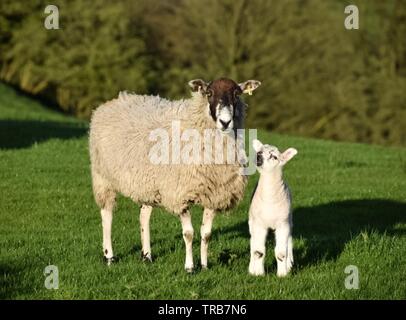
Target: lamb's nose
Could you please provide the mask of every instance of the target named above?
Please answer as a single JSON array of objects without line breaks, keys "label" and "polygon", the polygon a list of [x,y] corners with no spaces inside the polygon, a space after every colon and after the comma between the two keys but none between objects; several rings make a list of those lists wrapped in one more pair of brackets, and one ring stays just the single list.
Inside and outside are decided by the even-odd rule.
[{"label": "lamb's nose", "polygon": [[220,119],[220,123],[221,123],[224,129],[227,129],[229,125],[231,122],[231,120],[227,121],[224,121]]}]

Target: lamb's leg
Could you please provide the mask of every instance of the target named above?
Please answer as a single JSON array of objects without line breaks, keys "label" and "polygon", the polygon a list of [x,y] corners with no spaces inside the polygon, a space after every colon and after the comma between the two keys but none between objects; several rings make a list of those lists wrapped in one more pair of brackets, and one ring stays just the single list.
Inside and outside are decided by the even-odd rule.
[{"label": "lamb's leg", "polygon": [[283,277],[287,275],[291,268],[291,263],[288,263],[288,241],[291,236],[290,224],[284,224],[275,229],[275,234],[276,242],[275,251],[275,255],[277,262],[277,277]]},{"label": "lamb's leg", "polygon": [[192,248],[193,236],[194,232],[191,220],[191,215],[189,211],[185,210],[182,214],[181,212],[180,218],[182,225],[183,238],[184,238],[186,249],[185,270],[188,272],[193,272],[194,265],[193,264],[193,257]]},{"label": "lamb's leg", "polygon": [[203,214],[203,219],[201,227],[201,263],[202,269],[206,269],[207,267],[208,245],[210,239],[213,220],[215,216],[215,212],[214,210],[205,208]]},{"label": "lamb's leg", "polygon": [[142,205],[140,211],[140,224],[141,234],[142,250],[141,255],[143,260],[151,262],[152,260],[150,242],[150,218],[152,210],[152,206],[144,205]]},{"label": "lamb's leg", "polygon": [[262,227],[262,226],[250,221],[249,224],[251,237],[250,242],[250,250],[251,254],[249,268],[249,273],[257,276],[265,274],[264,265],[265,256],[266,250],[265,243],[266,245],[267,228]]},{"label": "lamb's leg", "polygon": [[[288,273],[292,267],[294,263],[293,250],[293,241],[291,233],[288,238],[288,254],[287,265]],[[292,233],[292,230],[291,231]]]}]

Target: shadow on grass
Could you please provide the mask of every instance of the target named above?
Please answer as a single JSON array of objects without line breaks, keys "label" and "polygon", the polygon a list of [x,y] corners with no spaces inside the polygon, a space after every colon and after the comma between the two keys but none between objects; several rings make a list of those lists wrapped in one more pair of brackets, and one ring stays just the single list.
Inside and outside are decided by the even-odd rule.
[{"label": "shadow on grass", "polygon": [[[400,223],[406,223],[406,203],[399,202],[381,199],[375,199],[371,200],[352,200],[336,202],[331,202],[326,204],[310,207],[301,207],[294,210],[293,215],[293,221],[294,225],[293,234],[294,239],[302,239],[306,242],[304,247],[294,248],[295,264],[299,269],[305,266],[313,265],[318,263],[323,259],[327,261],[336,259],[342,252],[346,243],[363,232],[367,231],[375,231],[382,234],[385,233],[389,235],[402,235],[406,234],[406,230],[395,226]],[[240,237],[249,239],[248,223],[242,222],[230,227],[222,228],[221,233],[231,233],[235,237]],[[270,232],[267,245],[269,253],[273,251],[268,247],[272,244],[273,233]]]},{"label": "shadow on grass", "polygon": [[78,123],[56,122],[28,120],[0,120],[0,149],[17,149],[30,147],[32,144],[43,142],[52,138],[63,139],[79,138],[86,134],[88,129],[84,124]]},{"label": "shadow on grass", "polygon": [[0,273],[3,277],[0,277],[0,300],[15,299],[17,295],[22,294],[30,293],[34,290],[28,286],[29,285],[22,280],[21,274],[24,270],[24,268],[15,266],[14,264],[10,265],[0,264]]}]

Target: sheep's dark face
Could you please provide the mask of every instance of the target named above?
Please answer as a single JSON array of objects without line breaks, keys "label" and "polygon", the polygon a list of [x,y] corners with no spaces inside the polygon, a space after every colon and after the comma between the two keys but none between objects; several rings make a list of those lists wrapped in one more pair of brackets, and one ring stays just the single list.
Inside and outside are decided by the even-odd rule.
[{"label": "sheep's dark face", "polygon": [[251,94],[261,83],[255,80],[250,80],[240,84],[238,84],[231,79],[221,78],[206,84],[204,81],[199,79],[190,81],[189,84],[192,88],[193,91],[200,91],[203,95],[207,97],[208,103],[208,111],[213,120],[216,124],[216,127],[224,133],[228,133],[234,129],[234,125],[235,119],[239,117],[242,114],[244,105],[240,100],[240,95],[243,93],[247,93]]},{"label": "sheep's dark face", "polygon": [[237,110],[242,107],[238,97],[242,94],[242,89],[234,81],[227,79],[218,79],[209,84],[206,90],[206,95],[208,99],[210,115],[216,123],[216,128],[226,133],[230,131],[234,128],[234,119],[241,110]]}]

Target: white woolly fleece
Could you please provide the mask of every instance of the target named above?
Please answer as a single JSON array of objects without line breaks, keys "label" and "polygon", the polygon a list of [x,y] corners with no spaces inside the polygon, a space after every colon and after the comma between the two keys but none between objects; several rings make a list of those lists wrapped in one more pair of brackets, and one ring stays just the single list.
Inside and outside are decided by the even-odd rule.
[{"label": "white woolly fleece", "polygon": [[[199,204],[206,208],[216,210],[229,209],[242,199],[248,178],[239,173],[240,164],[229,164],[187,165],[183,164],[157,165],[150,162],[148,155],[151,147],[155,142],[149,141],[149,135],[152,130],[159,128],[163,128],[171,132],[172,120],[180,121],[182,131],[189,128],[196,128],[202,133],[204,129],[215,128],[216,124],[206,113],[207,99],[199,93],[193,93],[192,98],[183,100],[171,101],[155,96],[146,96],[124,93],[120,93],[119,97],[104,104],[95,110],[92,116],[90,128],[89,144],[94,195],[97,203],[101,208],[113,208],[115,195],[118,191],[138,203],[164,207],[169,211],[179,214],[192,203]],[[242,128],[244,115],[243,111],[236,120],[235,128]]]}]

